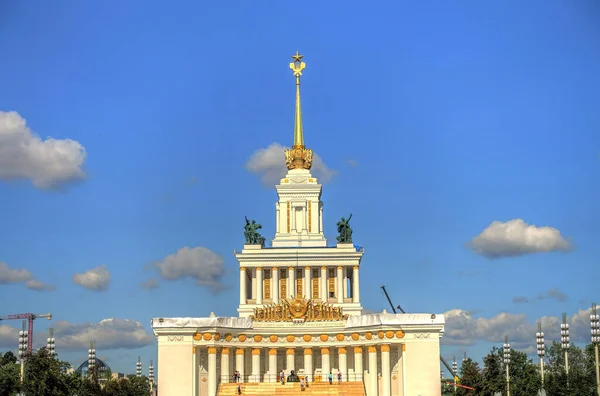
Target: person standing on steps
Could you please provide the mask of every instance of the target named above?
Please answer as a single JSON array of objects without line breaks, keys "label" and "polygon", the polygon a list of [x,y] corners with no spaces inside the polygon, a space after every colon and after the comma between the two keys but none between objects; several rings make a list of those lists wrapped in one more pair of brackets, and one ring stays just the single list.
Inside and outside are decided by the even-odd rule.
[{"label": "person standing on steps", "polygon": [[333,378],[332,376],[332,373],[331,370],[328,376],[329,383],[331,386]]},{"label": "person standing on steps", "polygon": [[340,371],[338,370],[337,376],[338,380],[338,384],[342,382],[342,375]]}]

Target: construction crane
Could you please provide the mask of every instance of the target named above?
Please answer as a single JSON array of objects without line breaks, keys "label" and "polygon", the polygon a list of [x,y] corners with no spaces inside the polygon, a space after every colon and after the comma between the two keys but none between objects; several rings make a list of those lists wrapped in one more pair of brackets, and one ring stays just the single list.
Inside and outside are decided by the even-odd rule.
[{"label": "construction crane", "polygon": [[[459,378],[451,367],[442,355],[440,353],[440,359],[441,361],[449,372],[453,375],[454,380],[458,383],[459,383]],[[393,312],[396,314],[397,312],[385,288],[385,286],[380,286],[383,291],[391,307]],[[404,315],[406,313],[401,307],[399,304],[397,307]]]},{"label": "construction crane", "polygon": [[44,314],[22,313],[20,314],[12,314],[5,316],[0,316],[0,321],[7,320],[24,320],[22,319],[28,320],[28,329],[27,350],[30,354],[32,352],[33,330],[33,320],[40,318],[46,318],[51,321],[53,315],[50,313]]}]

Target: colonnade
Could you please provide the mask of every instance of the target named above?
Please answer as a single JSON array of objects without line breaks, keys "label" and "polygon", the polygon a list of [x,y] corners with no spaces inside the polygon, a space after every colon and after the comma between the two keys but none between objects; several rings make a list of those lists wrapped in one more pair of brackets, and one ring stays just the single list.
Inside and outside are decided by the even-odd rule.
[{"label": "colonnade", "polygon": [[[341,372],[343,381],[365,381],[368,387],[368,395],[377,395],[381,389],[381,396],[391,396],[391,371],[390,352],[391,348],[398,348],[399,356],[402,356],[402,344],[381,344],[366,346],[335,346],[295,348],[279,348],[267,347],[263,348],[211,347],[207,348],[208,357],[207,361],[208,369],[208,395],[215,395],[218,386],[217,369],[217,360],[220,356],[220,376],[221,382],[233,382],[231,369],[236,370],[240,373],[240,382],[278,382],[278,373],[283,369],[286,377],[293,370],[310,376],[309,381],[326,381],[333,362],[333,354],[337,354],[338,367],[336,371],[332,373],[334,380],[337,381],[337,370]],[[285,367],[278,367],[278,353],[280,349],[285,349]],[[295,367],[297,349],[302,349],[303,357],[303,367]],[[353,368],[354,376],[349,379],[348,354],[350,350],[353,354]],[[250,373],[246,373],[245,356],[247,352],[251,354]],[[267,356],[267,373],[261,371],[263,354]],[[313,359],[313,352],[316,349],[320,351],[320,364]],[[367,354],[365,361],[368,365],[363,370],[363,353]],[[230,354],[235,354],[234,365],[230,364]],[[315,378],[315,373],[320,368],[321,378]],[[369,377],[364,379],[363,374]]]},{"label": "colonnade", "polygon": [[[250,268],[240,267],[240,305],[248,304],[248,289],[247,270],[251,270],[251,297],[257,305],[263,305],[265,298],[276,304],[280,299],[301,294],[308,298],[312,298],[327,302],[344,303],[346,298],[351,297],[353,303],[360,303],[359,266],[355,265],[352,269],[352,273],[350,277],[352,281],[351,290],[346,287],[346,280],[348,276],[348,266],[329,267],[325,266],[305,266],[301,275],[301,279],[296,279],[296,272],[299,268],[291,266],[284,270],[286,279],[285,286],[281,286],[280,277],[281,268],[277,267],[266,268],[270,273],[269,283],[265,283],[264,270],[261,266]],[[329,279],[334,278],[334,297],[330,296]],[[316,277],[317,283],[313,286],[314,271],[321,271]],[[330,270],[334,270],[334,276],[330,277]]]}]

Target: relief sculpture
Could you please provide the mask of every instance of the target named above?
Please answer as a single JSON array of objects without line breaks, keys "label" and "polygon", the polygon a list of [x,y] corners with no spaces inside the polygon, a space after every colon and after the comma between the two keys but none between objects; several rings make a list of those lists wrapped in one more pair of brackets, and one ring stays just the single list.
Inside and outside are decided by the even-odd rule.
[{"label": "relief sculpture", "polygon": [[254,313],[251,317],[254,321],[260,321],[289,322],[296,320],[301,320],[309,322],[320,321],[336,321],[348,319],[348,315],[344,315],[341,307],[335,307],[331,304],[329,304],[299,297],[294,298],[284,299],[279,303],[266,305],[261,308],[255,308]]}]

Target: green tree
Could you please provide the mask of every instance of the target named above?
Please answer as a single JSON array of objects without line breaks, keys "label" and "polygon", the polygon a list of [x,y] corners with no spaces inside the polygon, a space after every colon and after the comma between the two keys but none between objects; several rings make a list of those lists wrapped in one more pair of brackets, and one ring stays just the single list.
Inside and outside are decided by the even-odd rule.
[{"label": "green tree", "polygon": [[478,363],[474,361],[470,358],[468,358],[462,362],[460,370],[459,369],[460,384],[474,388],[475,390],[471,390],[460,388],[457,390],[457,394],[461,396],[474,395],[482,393],[482,375],[481,370]]},{"label": "green tree", "polygon": [[565,368],[565,355],[560,343],[554,341],[547,350],[547,364],[545,370],[545,378],[544,387],[548,395],[559,396],[596,396],[595,383],[595,379],[592,374],[593,368],[593,363],[590,367],[588,355],[580,348],[572,344],[569,350],[569,374],[567,379]]},{"label": "green tree", "polygon": [[148,396],[150,393],[150,385],[148,379],[145,377],[138,377],[135,375],[129,376],[131,377],[112,380],[107,382],[104,388],[104,396]]},{"label": "green tree", "polygon": [[0,353],[0,396],[12,396],[17,394],[20,390],[20,368],[17,363],[17,359],[12,352],[7,352],[4,354]]},{"label": "green tree", "polygon": [[41,349],[26,356],[26,360],[23,385],[22,391],[27,395],[46,396],[69,395],[70,391],[63,368],[65,363],[53,358],[45,348]]},{"label": "green tree", "polygon": [[484,365],[482,371],[481,394],[483,396],[492,396],[497,392],[505,392],[505,376],[502,361],[501,350],[496,347],[494,347],[489,354],[484,357],[483,361]]}]

